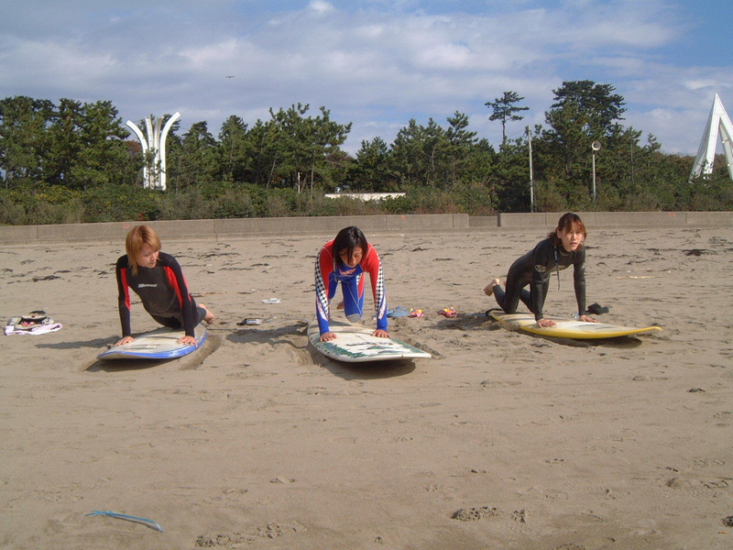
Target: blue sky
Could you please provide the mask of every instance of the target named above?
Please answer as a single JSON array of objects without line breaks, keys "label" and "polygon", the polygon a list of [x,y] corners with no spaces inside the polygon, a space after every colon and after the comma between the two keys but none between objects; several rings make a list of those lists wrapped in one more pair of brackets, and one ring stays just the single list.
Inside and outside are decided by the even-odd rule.
[{"label": "blue sky", "polygon": [[0,98],[22,95],[56,101],[62,97],[85,101],[112,100],[124,121],[180,111],[182,132],[195,122],[205,120],[215,137],[226,117],[235,114],[250,124],[269,118],[268,108],[287,108],[294,103],[310,104],[313,116],[324,105],[338,123],[354,123],[345,149],[355,153],[362,141],[379,135],[389,143],[412,117],[424,125],[431,117],[442,126],[456,110],[469,115],[471,129],[497,146],[501,139],[501,125],[487,120],[491,113],[485,104],[512,90],[524,97],[525,119],[507,126],[508,137],[519,137],[527,125],[542,124],[553,100],[552,90],[573,79],[613,85],[627,101],[624,124],[656,137],[666,153],[695,154],[716,92],[733,113],[733,2],[720,0],[369,0],[360,2],[344,0],[125,0],[35,0],[20,2],[0,1]]}]

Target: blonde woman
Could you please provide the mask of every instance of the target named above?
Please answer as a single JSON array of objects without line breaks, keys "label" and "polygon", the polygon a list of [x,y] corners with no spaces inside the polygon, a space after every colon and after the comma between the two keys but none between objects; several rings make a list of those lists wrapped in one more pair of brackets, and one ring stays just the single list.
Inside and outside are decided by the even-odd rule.
[{"label": "blonde woman", "polygon": [[185,335],[177,341],[182,344],[196,345],[194,329],[202,321],[210,324],[216,317],[202,304],[198,306],[190,294],[180,266],[174,257],[161,251],[161,242],[155,231],[145,224],[133,228],[128,234],[126,240],[126,254],[119,258],[116,265],[116,274],[119,298],[119,311],[123,337],[114,345],[122,345],[133,341],[130,308],[130,288],[139,296],[146,311],[161,325],[175,329],[184,329]]}]

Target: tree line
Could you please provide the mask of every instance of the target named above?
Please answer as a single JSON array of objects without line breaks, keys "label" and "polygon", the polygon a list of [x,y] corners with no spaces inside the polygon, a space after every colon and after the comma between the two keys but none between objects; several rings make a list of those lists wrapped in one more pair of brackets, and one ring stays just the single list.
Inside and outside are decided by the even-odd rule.
[{"label": "tree line", "polygon": [[[554,93],[554,102],[545,114],[545,125],[520,126],[527,110],[519,93],[510,90],[486,104],[489,120],[502,124],[502,143],[493,145],[470,129],[468,115],[456,111],[441,124],[430,118],[425,125],[411,119],[390,144],[379,137],[364,141],[354,156],[342,150],[352,125],[336,122],[324,106],[314,113],[306,103],[269,111],[270,118],[249,124],[235,114],[226,119],[215,137],[205,121],[196,122],[182,135],[177,121],[167,137],[167,192],[146,193],[142,188],[142,168],[147,162],[135,137],[127,130],[110,100],[87,103],[62,98],[58,103],[21,96],[0,99],[0,223],[27,223],[29,211],[66,209],[66,214],[52,213],[54,221],[127,218],[214,217],[274,215],[316,215],[333,212],[322,194],[339,189],[354,191],[408,191],[408,197],[383,204],[377,209],[404,212],[462,211],[477,215],[511,211],[606,210],[729,210],[733,204],[731,184],[719,160],[713,175],[688,183],[693,157],[663,153],[656,137],[622,124],[626,100],[610,85],[585,80],[564,82]],[[337,200],[337,210],[363,208]],[[591,184],[595,176],[597,195],[593,196]],[[601,148],[594,154],[590,145]]]}]

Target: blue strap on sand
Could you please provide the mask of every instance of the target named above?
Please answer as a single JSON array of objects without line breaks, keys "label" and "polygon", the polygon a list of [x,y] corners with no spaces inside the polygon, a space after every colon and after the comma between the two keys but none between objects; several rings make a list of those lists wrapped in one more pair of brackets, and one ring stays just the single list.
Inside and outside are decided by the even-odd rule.
[{"label": "blue strap on sand", "polygon": [[96,510],[91,513],[85,516],[97,516],[101,515],[125,520],[143,524],[162,533],[163,531],[162,527],[156,522],[149,519],[127,515],[114,512],[110,511],[100,511]]},{"label": "blue strap on sand", "polygon": [[388,309],[387,317],[402,317],[409,316],[410,311],[403,307],[399,306],[392,309]]}]

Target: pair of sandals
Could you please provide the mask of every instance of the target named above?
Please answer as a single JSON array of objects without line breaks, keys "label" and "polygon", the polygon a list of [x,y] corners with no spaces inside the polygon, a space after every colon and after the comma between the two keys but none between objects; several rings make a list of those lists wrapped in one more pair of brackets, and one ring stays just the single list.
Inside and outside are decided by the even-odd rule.
[{"label": "pair of sandals", "polygon": [[457,318],[458,316],[458,312],[455,308],[451,307],[447,307],[437,312],[439,315],[443,315],[447,318]]},{"label": "pair of sandals", "polygon": [[20,324],[24,327],[35,326],[43,324],[49,322],[45,311],[41,310],[35,310],[29,314],[20,316]]}]

